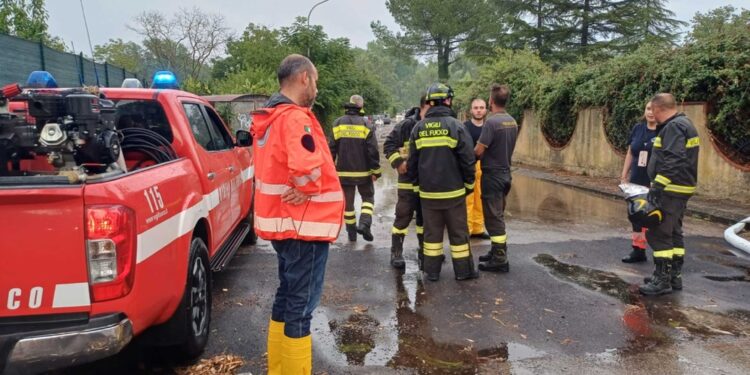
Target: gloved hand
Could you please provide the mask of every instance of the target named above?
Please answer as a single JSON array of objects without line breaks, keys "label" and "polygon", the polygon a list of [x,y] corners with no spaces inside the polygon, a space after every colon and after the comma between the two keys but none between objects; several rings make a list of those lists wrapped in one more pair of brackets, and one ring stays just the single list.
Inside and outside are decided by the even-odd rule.
[{"label": "gloved hand", "polygon": [[650,189],[647,198],[650,204],[657,208],[661,208],[661,204],[664,187],[658,183],[654,183]]}]

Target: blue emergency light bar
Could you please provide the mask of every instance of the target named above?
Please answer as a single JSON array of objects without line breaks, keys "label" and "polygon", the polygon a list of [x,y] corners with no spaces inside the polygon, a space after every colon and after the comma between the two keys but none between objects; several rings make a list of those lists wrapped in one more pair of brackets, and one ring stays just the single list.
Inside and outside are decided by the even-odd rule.
[{"label": "blue emergency light bar", "polygon": [[170,71],[157,71],[153,76],[151,88],[158,89],[179,89],[179,83],[174,73]]},{"label": "blue emergency light bar", "polygon": [[45,71],[33,71],[29,76],[25,85],[25,87],[30,88],[58,88],[59,86],[54,78],[49,72]]}]

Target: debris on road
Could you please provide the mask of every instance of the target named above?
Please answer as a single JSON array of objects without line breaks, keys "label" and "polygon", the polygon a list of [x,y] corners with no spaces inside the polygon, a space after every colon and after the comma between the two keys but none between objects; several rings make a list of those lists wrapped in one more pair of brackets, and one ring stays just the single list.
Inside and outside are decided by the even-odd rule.
[{"label": "debris on road", "polygon": [[235,355],[225,354],[202,360],[195,365],[188,367],[177,369],[176,373],[179,375],[215,375],[236,374],[236,370],[243,366],[245,362],[243,358]]}]

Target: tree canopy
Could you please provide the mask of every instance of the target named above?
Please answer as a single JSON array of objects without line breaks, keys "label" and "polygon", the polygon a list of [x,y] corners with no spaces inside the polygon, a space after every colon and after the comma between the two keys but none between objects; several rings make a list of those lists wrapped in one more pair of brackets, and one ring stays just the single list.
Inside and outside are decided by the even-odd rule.
[{"label": "tree canopy", "polygon": [[51,36],[48,31],[48,26],[47,22],[49,15],[46,9],[44,0],[0,0],[0,33],[12,35],[25,39],[41,42],[47,46],[61,51],[65,51],[65,44],[60,38]]}]

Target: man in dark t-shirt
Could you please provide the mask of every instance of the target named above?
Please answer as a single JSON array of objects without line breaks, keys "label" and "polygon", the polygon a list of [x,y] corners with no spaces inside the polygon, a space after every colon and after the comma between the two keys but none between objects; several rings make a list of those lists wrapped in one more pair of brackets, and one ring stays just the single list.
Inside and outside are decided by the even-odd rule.
[{"label": "man in dark t-shirt", "polygon": [[[481,178],[482,174],[480,166],[480,162],[477,162],[476,168],[475,183],[474,191],[466,196],[466,201],[468,225],[469,232],[471,237],[475,237],[489,239],[489,235],[485,231],[484,219],[481,198]],[[474,98],[471,103],[471,118],[464,123],[464,127],[468,130],[473,142],[471,147],[474,148],[481,134],[487,112],[486,104],[484,100],[479,98]]]},{"label": "man in dark t-shirt", "polygon": [[491,90],[490,101],[491,115],[487,118],[475,148],[476,158],[481,159],[482,179],[482,201],[485,223],[491,239],[491,248],[488,254],[480,257],[479,270],[494,272],[509,272],[509,263],[507,257],[507,237],[504,219],[504,212],[506,204],[506,197],[511,187],[511,163],[518,133],[518,126],[514,118],[504,111],[511,92],[507,86],[494,84]]}]

